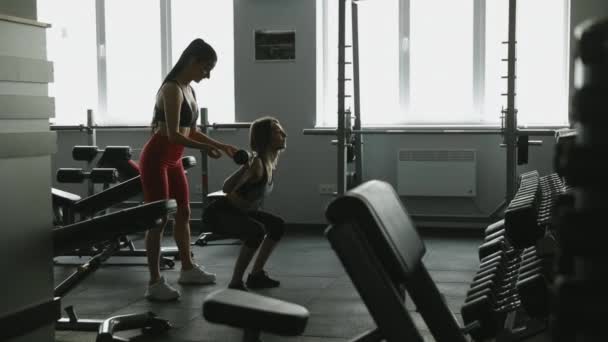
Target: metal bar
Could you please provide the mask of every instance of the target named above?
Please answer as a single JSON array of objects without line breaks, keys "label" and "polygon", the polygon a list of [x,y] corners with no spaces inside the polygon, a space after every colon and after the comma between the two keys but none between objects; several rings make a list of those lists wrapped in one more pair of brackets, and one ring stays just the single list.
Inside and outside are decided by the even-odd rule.
[{"label": "metal bar", "polygon": [[163,79],[169,72],[172,66],[172,29],[171,6],[171,0],[160,0],[160,9],[161,23],[160,27],[161,41],[161,79]]},{"label": "metal bar", "polygon": [[[208,154],[202,151],[201,152],[201,208],[203,207],[202,204],[206,204],[206,199],[209,192],[209,186],[208,181],[209,177]],[[206,135],[208,134],[208,129],[209,125],[208,120],[208,112],[207,108],[200,108],[201,132]],[[201,232],[204,231],[202,225],[204,212],[204,208],[201,212]]]},{"label": "metal bar", "polygon": [[410,22],[411,24],[410,11],[411,5],[409,0],[400,0],[399,3],[399,69],[400,94],[399,101],[401,110],[406,112],[410,105],[410,51],[409,49],[410,43],[409,39],[410,35]]},{"label": "metal bar", "polygon": [[[87,142],[89,146],[97,146],[96,141],[96,132],[95,128],[91,129],[90,128],[86,130],[87,134]],[[95,125],[94,114],[92,109],[87,109],[87,126],[92,127]],[[95,191],[94,184],[91,179],[87,179],[87,192],[88,196],[92,196]],[[87,161],[87,170],[93,169],[94,165],[92,160]]]},{"label": "metal bar", "polygon": [[483,102],[485,95],[485,74],[486,30],[486,0],[474,0],[474,8],[473,39],[474,47],[473,82],[474,110],[480,117],[483,112]]},{"label": "metal bar", "polygon": [[[338,138],[337,155],[337,194],[340,195],[344,194],[346,189],[346,151],[345,116],[345,83],[339,81],[337,98],[338,102],[337,111]],[[343,80],[345,77],[345,44],[346,16],[346,0],[339,0],[338,43],[338,80]]]},{"label": "metal bar", "polygon": [[150,126],[128,126],[118,125],[114,126],[84,125],[51,125],[50,128],[51,131],[83,131],[92,129],[99,130],[127,129],[150,129]]},{"label": "metal bar", "polygon": [[[354,123],[353,130],[361,130],[362,126],[360,100],[360,76],[359,69],[360,65],[359,56],[359,41],[358,18],[358,12],[359,4],[353,0],[351,9],[352,19],[352,44],[353,66],[353,106],[355,119]],[[362,135],[358,134],[354,136],[353,148],[355,157],[355,174],[353,187],[362,183],[364,178],[363,175],[363,148],[362,150],[363,139]]]},{"label": "metal bar", "polygon": [[516,73],[516,31],[517,9],[517,0],[509,0],[508,42],[508,70],[507,101],[505,133],[506,153],[506,191],[505,198],[507,202],[511,201],[515,194],[517,186],[517,124],[515,95],[516,87],[515,77]]},{"label": "metal bar", "polygon": [[[503,132],[499,129],[365,129],[363,130],[353,130],[352,134],[381,135],[389,135],[428,134],[450,134],[473,135],[499,135]],[[556,130],[561,128],[557,128],[555,129],[517,129],[517,135],[540,136],[554,136]],[[317,128],[313,129],[304,129],[302,134],[307,135],[334,136],[337,134],[337,130],[332,128]]]},{"label": "metal bar", "polygon": [[[138,125],[109,125],[105,126],[93,125],[51,125],[50,128],[51,131],[82,131],[91,129],[102,130],[125,129],[150,129],[149,125],[144,126]],[[222,129],[248,129],[252,123],[242,122],[244,123],[217,123],[202,125],[198,126],[201,128]]]},{"label": "metal bar", "polygon": [[98,87],[98,111],[101,113],[107,113],[107,70],[106,47],[105,10],[105,0],[96,0],[96,28],[97,50],[97,65]]},{"label": "metal bar", "polygon": [[233,123],[219,123],[207,124],[210,128],[215,129],[249,129],[251,125],[251,122],[237,122]]}]

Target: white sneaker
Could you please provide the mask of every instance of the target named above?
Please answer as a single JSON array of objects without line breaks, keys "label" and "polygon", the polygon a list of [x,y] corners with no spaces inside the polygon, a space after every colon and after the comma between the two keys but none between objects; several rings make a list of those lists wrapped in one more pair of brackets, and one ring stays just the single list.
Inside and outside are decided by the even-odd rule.
[{"label": "white sneaker", "polygon": [[214,283],[216,279],[216,275],[212,273],[206,272],[203,267],[196,264],[195,263],[193,268],[189,270],[181,270],[180,276],[177,283],[184,284],[194,284],[203,285],[210,284]]},{"label": "white sneaker", "polygon": [[166,281],[164,277],[161,277],[156,283],[149,285],[146,291],[145,296],[147,299],[155,301],[170,301],[178,299],[181,296],[178,290],[170,286]]}]

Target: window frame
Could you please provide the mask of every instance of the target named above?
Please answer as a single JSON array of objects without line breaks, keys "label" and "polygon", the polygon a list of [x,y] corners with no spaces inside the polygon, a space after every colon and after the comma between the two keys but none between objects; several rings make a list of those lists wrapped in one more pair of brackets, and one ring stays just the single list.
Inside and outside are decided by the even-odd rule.
[{"label": "window frame", "polygon": [[[96,36],[96,45],[97,85],[97,103],[90,106],[96,105],[96,117],[103,121],[106,116],[108,105],[108,74],[106,48],[107,44],[106,35],[106,0],[95,0],[94,3]],[[158,19],[160,22],[160,34],[161,63],[159,67],[161,81],[171,69],[173,65],[172,48],[172,2],[175,0],[159,0],[160,8],[160,16]],[[232,119],[226,121],[232,121],[236,120],[235,113],[232,113]],[[74,120],[73,124],[80,124],[82,120]],[[112,126],[111,120],[107,125]],[[84,112],[82,117],[85,118]],[[138,127],[137,124],[132,126]]]},{"label": "window frame", "polygon": [[[410,18],[411,0],[398,0],[399,4],[399,79],[400,87],[399,91],[400,117],[404,118],[401,123],[379,126],[364,124],[364,126],[372,128],[419,128],[424,129],[428,128],[491,129],[502,127],[500,113],[496,113],[496,121],[492,123],[483,121],[484,117],[486,72],[486,6],[487,0],[473,0],[473,70],[473,112],[470,118],[478,120],[480,124],[473,124],[468,120],[462,123],[408,123],[407,112],[411,102],[410,97],[411,83],[409,38],[410,40]],[[326,123],[333,120],[328,120],[328,115],[335,115],[328,111],[327,99],[337,98],[333,94],[333,90],[327,88],[329,76],[328,72],[330,63],[338,64],[336,62],[329,60],[327,51],[332,43],[329,38],[328,25],[336,25],[335,21],[330,23],[328,0],[318,0],[322,9],[321,14],[323,47],[322,60],[322,103],[316,107],[322,111],[316,115],[315,126],[319,128],[330,127]],[[570,57],[570,39],[569,35],[570,21],[570,0],[561,0],[564,7],[564,52],[565,56]],[[569,82],[569,63],[564,63],[564,87],[568,96]],[[546,123],[540,125],[520,126],[524,127],[553,128],[560,128],[568,126],[554,123]]]}]

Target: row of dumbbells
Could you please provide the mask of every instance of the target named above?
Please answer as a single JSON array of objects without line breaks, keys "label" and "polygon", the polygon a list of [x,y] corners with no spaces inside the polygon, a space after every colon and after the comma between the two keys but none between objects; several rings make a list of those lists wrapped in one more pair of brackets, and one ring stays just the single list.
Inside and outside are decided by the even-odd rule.
[{"label": "row of dumbbells", "polygon": [[536,242],[545,235],[547,229],[550,225],[554,207],[558,197],[564,190],[564,186],[557,174],[539,177],[537,170],[531,172],[525,173],[520,176],[520,186],[514,198],[509,204],[505,212],[505,216],[506,236],[515,248],[521,249],[535,245]]},{"label": "row of dumbbells", "polygon": [[551,248],[544,246],[548,243],[542,242],[549,237],[546,236],[538,240],[535,246],[528,247],[518,252],[510,245],[510,240],[505,238],[506,229],[503,219],[488,226],[485,231],[484,243],[479,247],[478,251],[481,265],[484,265],[484,261],[492,260],[496,255],[501,255],[509,253],[514,254],[519,253],[519,269],[518,278],[516,284],[517,292],[520,297],[522,305],[530,316],[535,317],[544,317],[548,314],[549,304],[549,289],[554,277],[554,261],[556,258],[556,250],[552,245]]},{"label": "row of dumbbells", "polygon": [[489,240],[479,247],[480,264],[479,269],[473,279],[461,310],[462,318],[466,326],[477,323],[478,327],[471,331],[471,335],[475,340],[480,341],[496,336],[497,332],[501,330],[508,313],[519,307],[519,299],[515,289],[514,277],[519,263],[519,252],[512,248],[503,237],[493,238],[492,234],[504,234],[504,225],[502,221],[493,226],[503,228],[485,237]]},{"label": "row of dumbbells", "polygon": [[485,242],[479,248],[480,266],[467,293],[467,297],[461,311],[465,325],[477,322],[479,326],[471,335],[477,340],[483,340],[494,336],[502,329],[504,321],[509,313],[522,307],[531,317],[546,317],[549,309],[549,287],[552,280],[552,272],[553,256],[540,255],[535,246],[520,250],[514,249],[504,235],[505,231],[504,221],[501,220],[489,226],[486,230]]}]

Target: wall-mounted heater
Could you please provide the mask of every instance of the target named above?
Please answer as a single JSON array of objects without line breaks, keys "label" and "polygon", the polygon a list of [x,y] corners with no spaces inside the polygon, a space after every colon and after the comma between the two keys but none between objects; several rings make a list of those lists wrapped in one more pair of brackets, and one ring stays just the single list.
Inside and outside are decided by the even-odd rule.
[{"label": "wall-mounted heater", "polygon": [[408,196],[455,197],[476,197],[476,150],[470,149],[399,149],[398,154],[398,162],[397,179],[399,195]]}]

